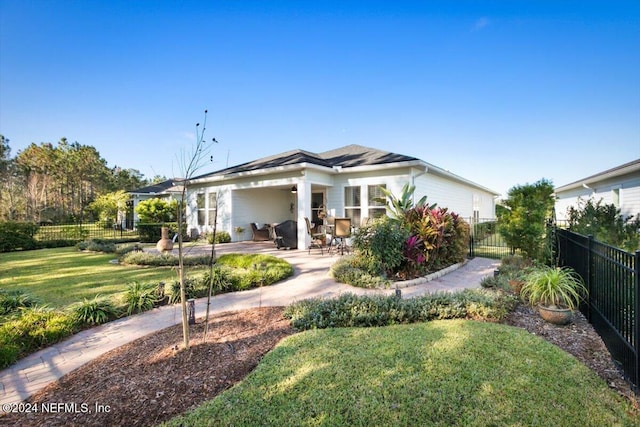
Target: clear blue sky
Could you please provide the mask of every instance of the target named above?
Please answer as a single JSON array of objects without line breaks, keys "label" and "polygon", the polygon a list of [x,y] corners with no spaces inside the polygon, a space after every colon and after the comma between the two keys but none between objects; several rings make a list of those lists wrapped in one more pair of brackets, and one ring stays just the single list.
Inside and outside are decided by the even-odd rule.
[{"label": "clear blue sky", "polygon": [[559,186],[640,157],[640,1],[361,1],[118,1],[0,0],[0,133],[9,139],[13,155],[31,143],[56,142],[62,137],[96,147],[108,165],[138,169],[149,178],[155,175],[180,176],[180,153],[194,143],[195,123],[202,121],[205,108],[209,111],[207,137],[216,137],[215,162],[202,169],[202,173],[292,149],[323,151],[350,144],[359,144],[398,153],[412,155],[505,194],[510,187],[547,178]]}]

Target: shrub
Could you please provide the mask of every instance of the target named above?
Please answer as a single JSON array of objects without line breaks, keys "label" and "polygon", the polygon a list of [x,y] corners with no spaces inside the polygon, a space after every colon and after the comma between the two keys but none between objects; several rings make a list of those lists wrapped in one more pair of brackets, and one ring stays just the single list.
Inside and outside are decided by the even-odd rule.
[{"label": "shrub", "polygon": [[[144,252],[129,252],[122,256],[120,261],[126,264],[153,266],[176,266],[180,263],[178,257],[172,254],[159,254]],[[182,263],[186,266],[199,266],[208,265],[210,261],[210,255],[200,255],[196,256],[185,256]]]},{"label": "shrub", "polygon": [[385,326],[393,324],[421,322],[439,319],[464,318],[475,318],[489,320],[501,320],[517,305],[517,299],[512,295],[503,292],[483,290],[465,290],[457,293],[442,293],[430,294],[417,298],[403,299],[392,296],[358,296],[351,294],[344,294],[334,299],[326,299],[318,298],[299,301],[285,308],[284,316],[291,319],[292,326],[301,330],[334,327],[356,327]]},{"label": "shrub", "polygon": [[77,244],[78,249],[82,251],[101,252],[108,253],[112,253],[116,252],[116,247],[115,243],[107,241],[100,239],[90,239]]},{"label": "shrub", "polygon": [[362,259],[360,266],[367,272],[372,275],[382,275],[393,276],[405,260],[404,246],[409,234],[398,222],[387,217],[383,217],[367,225],[359,228],[354,235],[353,245]]},{"label": "shrub", "polygon": [[508,192],[508,197],[504,204],[508,209],[500,211],[498,218],[498,229],[504,239],[510,247],[521,249],[527,257],[542,260],[545,241],[546,221],[556,201],[551,197],[554,191],[553,184],[544,178],[535,183],[512,187]]},{"label": "shrub", "polygon": [[19,249],[26,250],[37,248],[37,242],[34,237],[39,227],[35,223],[12,222],[0,222],[0,236],[3,236],[0,240],[0,252],[5,252],[14,251]]},{"label": "shrub", "polygon": [[124,300],[126,307],[126,312],[128,316],[134,313],[139,313],[153,309],[159,298],[156,292],[157,287],[153,284],[142,284],[138,282],[134,282],[128,286],[124,296]]},{"label": "shrub", "polygon": [[177,200],[166,201],[166,200],[158,198],[152,198],[140,202],[135,210],[139,217],[141,222],[146,223],[164,223],[174,221],[176,220],[176,216],[178,209],[178,204]]},{"label": "shrub", "polygon": [[523,278],[527,271],[531,268],[532,264],[531,260],[523,257],[519,255],[511,255],[501,259],[501,265],[499,268],[499,275],[508,279],[523,279]]},{"label": "shrub", "polygon": [[578,198],[578,207],[569,206],[568,213],[569,229],[574,232],[585,235],[593,235],[595,239],[630,252],[640,249],[640,216],[634,219],[633,215],[625,217],[621,214],[621,210],[613,204],[605,204],[602,199],[594,203],[592,199],[583,200]]},{"label": "shrub", "polygon": [[[185,281],[185,295],[186,299],[197,298],[207,296],[208,288],[206,287],[207,283],[202,280],[187,278]],[[180,302],[180,281],[175,281],[171,284],[169,298],[168,300],[170,304],[174,304]]]},{"label": "shrub", "polygon": [[4,315],[15,311],[21,308],[36,306],[37,302],[36,299],[20,290],[11,290],[11,291],[0,289],[0,315]]},{"label": "shrub", "polygon": [[[238,291],[254,288],[258,286],[267,286],[293,275],[293,267],[286,261],[269,255],[257,254],[231,254],[223,254],[217,261],[213,268],[213,293],[218,293]],[[187,280],[185,290],[188,298],[195,298],[207,296],[209,287],[210,273],[208,271],[201,275]],[[170,302],[174,303],[179,301],[179,282],[172,284]]]},{"label": "shrub", "polygon": [[86,298],[82,301],[71,306],[71,311],[76,321],[77,322],[89,325],[99,325],[117,317],[117,309],[111,299],[97,295],[94,299],[90,300]]},{"label": "shrub", "polygon": [[463,261],[467,252],[467,247],[469,235],[469,225],[457,214],[449,212],[447,208],[433,207],[424,205],[414,207],[406,213],[406,223],[412,235],[417,236],[422,243],[424,254],[426,271],[434,271],[454,264]]},{"label": "shrub", "polygon": [[121,257],[127,254],[132,252],[141,251],[141,249],[140,245],[136,244],[130,244],[126,245],[123,245],[116,248],[115,253],[119,256]]},{"label": "shrub", "polygon": [[360,265],[360,259],[362,258],[351,256],[343,256],[330,267],[330,274],[336,281],[358,287],[365,288],[389,288],[391,281],[379,275],[372,275]]},{"label": "shrub", "polygon": [[53,239],[51,240],[43,240],[37,241],[37,248],[51,248],[68,247],[73,246],[80,242],[76,239]]},{"label": "shrub", "polygon": [[223,275],[233,283],[234,290],[238,290],[245,289],[259,285],[269,285],[288,277],[293,274],[293,267],[286,261],[273,256],[261,254],[231,254],[223,254],[217,261],[216,267],[226,267],[230,269],[229,271],[223,271]]},{"label": "shrub", "polygon": [[503,274],[498,276],[488,276],[482,279],[480,284],[483,288],[487,288],[491,289],[492,288],[505,290],[509,290],[513,289],[509,285],[508,280]]},{"label": "shrub", "polygon": [[5,322],[0,325],[0,368],[4,368],[15,362],[18,358],[44,347],[51,345],[72,334],[77,330],[75,321],[70,314],[58,311],[54,311],[45,307],[31,307],[21,309],[19,315]]},{"label": "shrub", "polygon": [[[215,238],[215,243],[218,244],[227,243],[231,242],[231,238],[230,234],[226,231],[216,231]],[[207,232],[205,236],[207,241],[209,244],[213,244],[213,233],[211,232]]]}]

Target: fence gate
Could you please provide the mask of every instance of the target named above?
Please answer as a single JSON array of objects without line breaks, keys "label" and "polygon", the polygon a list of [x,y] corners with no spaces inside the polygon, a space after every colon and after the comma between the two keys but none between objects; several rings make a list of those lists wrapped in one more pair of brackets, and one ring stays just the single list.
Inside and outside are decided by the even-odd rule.
[{"label": "fence gate", "polygon": [[502,237],[497,230],[497,221],[494,219],[479,219],[469,218],[468,221],[470,225],[469,250],[469,258],[477,257],[475,256],[496,259],[500,259],[506,256],[513,254],[513,250],[507,245]]}]

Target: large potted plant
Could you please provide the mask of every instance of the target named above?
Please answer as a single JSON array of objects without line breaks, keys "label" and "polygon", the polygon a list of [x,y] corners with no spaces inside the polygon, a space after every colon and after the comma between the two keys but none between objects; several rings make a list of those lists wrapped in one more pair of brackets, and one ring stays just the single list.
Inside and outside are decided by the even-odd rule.
[{"label": "large potted plant", "polygon": [[526,276],[520,293],[521,297],[533,306],[537,306],[541,317],[548,322],[556,324],[568,324],[571,320],[573,312],[577,307],[582,299],[587,295],[587,291],[580,276],[572,269],[567,267],[557,268],[545,266],[540,266],[532,269]]}]

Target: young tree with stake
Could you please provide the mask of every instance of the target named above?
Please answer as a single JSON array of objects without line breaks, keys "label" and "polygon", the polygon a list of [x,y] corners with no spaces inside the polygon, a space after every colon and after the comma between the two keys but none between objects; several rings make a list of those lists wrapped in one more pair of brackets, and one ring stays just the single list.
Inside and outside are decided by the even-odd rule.
[{"label": "young tree with stake", "polygon": [[[184,222],[184,211],[186,204],[186,187],[197,171],[203,167],[208,156],[212,162],[213,156],[209,154],[213,144],[218,142],[214,137],[209,143],[204,139],[208,111],[206,109],[203,123],[201,128],[199,123],[196,124],[196,143],[191,152],[182,151],[180,161],[182,177],[177,184],[182,184],[181,194],[178,209],[178,253],[179,263],[178,268],[180,287],[180,294],[182,314],[183,337],[185,349],[189,349],[189,333],[185,286],[184,258],[182,233]],[[212,258],[215,258],[215,250],[212,248]]]}]

